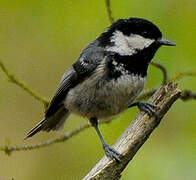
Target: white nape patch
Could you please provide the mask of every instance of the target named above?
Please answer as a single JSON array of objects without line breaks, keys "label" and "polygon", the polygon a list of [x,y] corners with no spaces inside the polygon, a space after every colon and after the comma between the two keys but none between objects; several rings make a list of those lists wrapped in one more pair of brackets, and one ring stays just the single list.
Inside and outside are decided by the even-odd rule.
[{"label": "white nape patch", "polygon": [[147,38],[145,38],[141,36],[136,34],[132,34],[129,36],[124,35],[121,31],[115,31],[113,34],[112,38],[111,36],[111,42],[114,42],[114,45],[112,46],[107,46],[106,49],[108,51],[110,51],[118,53],[121,55],[132,55],[136,53],[138,51],[136,50],[141,50],[151,45],[155,40]]}]

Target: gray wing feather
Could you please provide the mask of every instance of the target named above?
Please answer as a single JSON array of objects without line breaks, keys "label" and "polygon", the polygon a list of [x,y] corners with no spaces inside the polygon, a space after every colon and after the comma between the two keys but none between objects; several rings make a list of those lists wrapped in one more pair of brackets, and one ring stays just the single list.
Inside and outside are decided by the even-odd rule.
[{"label": "gray wing feather", "polygon": [[91,74],[96,68],[100,63],[102,59],[101,55],[103,54],[99,48],[95,48],[94,50],[90,44],[83,52],[80,57],[73,65],[63,76],[61,80],[58,88],[46,112],[46,117],[48,117],[52,115],[63,105],[63,101],[64,101],[69,90],[69,89],[74,87],[79,83],[85,79],[87,77],[91,75]]},{"label": "gray wing feather", "polygon": [[46,111],[45,116],[48,117],[49,117],[56,113],[58,110],[63,104],[63,102],[66,96],[69,89],[73,87],[78,83],[77,74],[73,68],[74,67],[72,67],[68,69],[68,70],[63,76],[61,80],[58,88],[55,94],[52,99],[50,104],[47,110]]}]

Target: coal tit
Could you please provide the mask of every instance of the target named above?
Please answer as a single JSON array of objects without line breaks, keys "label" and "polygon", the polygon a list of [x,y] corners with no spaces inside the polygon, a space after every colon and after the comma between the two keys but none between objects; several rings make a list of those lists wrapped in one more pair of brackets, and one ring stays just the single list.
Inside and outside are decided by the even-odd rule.
[{"label": "coal tit", "polygon": [[45,118],[39,123],[27,134],[26,138],[30,137],[41,131],[58,130],[62,128],[64,123],[70,114],[70,113],[74,113],[89,119],[92,125],[95,129],[101,141],[104,150],[107,156],[117,161],[120,161],[120,154],[113,148],[106,144],[98,128],[98,120],[110,118],[122,112],[130,107],[138,106],[140,110],[147,112],[150,115],[154,115],[154,105],[142,102],[137,102],[133,103],[135,99],[143,89],[146,81],[148,65],[157,51],[162,45],[171,46],[176,45],[171,41],[163,38],[159,28],[150,21],[140,18],[130,18],[128,19],[120,19],[115,22],[108,28],[95,40],[84,49],[76,62],[66,71],[61,80],[58,88],[45,114]]}]

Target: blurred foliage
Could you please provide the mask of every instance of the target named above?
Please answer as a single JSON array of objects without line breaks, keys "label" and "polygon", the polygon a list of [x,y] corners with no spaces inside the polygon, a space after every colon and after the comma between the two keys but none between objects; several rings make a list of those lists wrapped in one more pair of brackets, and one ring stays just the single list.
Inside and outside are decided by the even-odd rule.
[{"label": "blurred foliage", "polygon": [[[73,1],[32,0],[26,1],[22,0],[14,1],[0,0],[0,57],[11,72],[35,90],[48,99],[52,96],[63,73],[76,59],[84,47],[98,36],[109,24],[104,1],[82,0]],[[159,127],[125,170],[122,177],[123,180],[134,179],[156,179],[165,180],[169,179],[186,180],[196,179],[196,122],[195,101],[183,102],[179,100],[171,109]],[[7,180],[13,178],[23,180],[45,179],[49,180],[80,179],[85,175],[104,154],[95,131],[91,128],[64,143],[45,148],[32,151],[13,153],[10,157],[0,152],[0,178]],[[121,1],[113,0],[111,4],[113,13],[115,19],[133,16],[143,17],[152,21],[159,26],[165,37],[178,43],[175,48],[161,48],[154,59],[166,66],[170,76],[180,72],[189,71],[196,72],[195,50],[196,46],[196,26],[195,22],[196,16],[196,0],[172,0],[148,1],[142,0],[136,1]],[[34,99],[17,86],[8,82],[4,74],[0,70],[0,118],[1,122],[0,131],[0,143],[20,144],[26,132],[31,128],[42,118],[44,109],[42,104]],[[112,123],[102,125],[101,129],[107,142],[113,144],[137,113],[136,109],[130,109],[117,117]],[[162,79],[160,71],[150,66],[147,88],[151,88],[160,83]],[[87,120],[72,115],[67,122],[61,134],[73,129]],[[187,77],[179,81],[179,87],[196,91],[196,77]],[[35,143],[60,135],[57,133],[42,133],[23,143]]]}]

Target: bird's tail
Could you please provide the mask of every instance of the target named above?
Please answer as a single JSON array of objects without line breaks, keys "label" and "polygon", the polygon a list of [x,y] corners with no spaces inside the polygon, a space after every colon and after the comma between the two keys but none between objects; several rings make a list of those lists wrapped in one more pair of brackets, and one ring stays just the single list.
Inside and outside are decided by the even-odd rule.
[{"label": "bird's tail", "polygon": [[49,132],[51,130],[61,130],[63,127],[64,123],[70,114],[69,110],[68,110],[63,107],[59,109],[53,116],[49,117],[47,117],[41,121],[33,128],[28,132],[24,139],[26,139],[30,137],[31,137],[37,133],[41,131],[45,131]]}]

